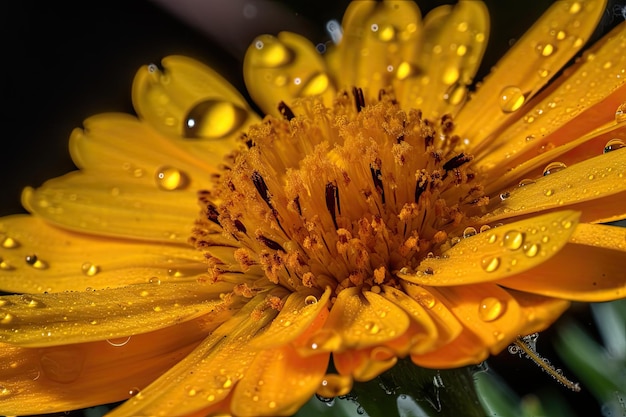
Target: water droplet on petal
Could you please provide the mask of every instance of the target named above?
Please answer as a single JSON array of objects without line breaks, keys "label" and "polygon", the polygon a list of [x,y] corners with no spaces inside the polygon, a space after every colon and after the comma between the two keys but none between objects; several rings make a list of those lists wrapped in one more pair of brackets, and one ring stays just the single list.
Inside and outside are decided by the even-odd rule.
[{"label": "water droplet on petal", "polygon": [[560,162],[552,162],[546,166],[543,171],[543,175],[546,176],[561,171],[567,167],[564,163]]},{"label": "water droplet on petal", "polygon": [[500,258],[496,256],[485,256],[481,261],[481,267],[487,272],[493,272],[497,270],[500,264]]},{"label": "water droplet on petal", "polygon": [[371,334],[378,334],[380,331],[381,330],[379,325],[377,323],[373,322],[368,322],[367,324],[366,322],[365,329]]},{"label": "water droplet on petal", "polygon": [[12,249],[16,248],[20,246],[20,243],[15,239],[11,237],[7,236],[6,236],[2,238],[2,241],[1,246],[6,249]]},{"label": "water droplet on petal", "polygon": [[518,183],[518,187],[524,187],[528,185],[534,184],[536,182],[532,179],[523,179]]},{"label": "water droplet on petal", "polygon": [[140,389],[138,387],[134,387],[130,389],[129,389],[128,393],[130,397],[134,397],[139,395],[140,393]]},{"label": "water droplet on petal", "polygon": [[155,178],[157,186],[161,189],[167,191],[181,190],[187,187],[189,183],[189,178],[187,174],[183,171],[173,167],[169,166],[163,166],[156,171]]},{"label": "water droplet on petal", "polygon": [[508,86],[503,89],[500,94],[500,106],[501,110],[505,113],[509,113],[513,112],[517,110],[523,105],[525,101],[525,97],[520,88],[513,86]]},{"label": "water droplet on petal", "polygon": [[393,25],[387,24],[380,26],[377,31],[377,36],[380,41],[384,42],[388,42],[393,41],[396,37],[396,30]]},{"label": "water droplet on petal", "polygon": [[317,303],[318,301],[317,297],[316,297],[312,295],[308,295],[305,299],[304,301],[305,305],[312,305]]},{"label": "water droplet on petal", "polygon": [[330,84],[330,81],[328,75],[324,73],[318,73],[310,78],[303,86],[300,91],[300,96],[311,96],[323,94],[328,88]]},{"label": "water droplet on petal", "polygon": [[544,193],[545,196],[552,196],[554,194],[554,190],[552,189],[545,189],[543,193]]},{"label": "water droplet on petal", "polygon": [[463,237],[466,238],[473,236],[477,234],[477,232],[475,228],[470,226],[471,227],[466,227],[463,232]]},{"label": "water droplet on petal", "polygon": [[0,259],[0,270],[9,271],[7,270],[12,270],[15,268],[8,263],[8,262],[1,258]]},{"label": "water droplet on petal", "polygon": [[449,104],[453,105],[457,105],[463,102],[467,96],[467,90],[466,86],[458,82],[451,85],[445,92],[443,97],[445,101]]},{"label": "water droplet on petal", "polygon": [[32,308],[41,308],[45,307],[45,304],[39,300],[29,295],[21,295],[20,298],[23,303],[26,304],[27,307]]},{"label": "water droplet on petal", "polygon": [[484,225],[482,225],[479,230],[481,234],[482,233],[483,233],[491,229],[491,226],[490,226],[486,224]]},{"label": "water droplet on petal", "polygon": [[616,109],[615,116],[615,122],[618,123],[626,122],[626,102],[624,102]]},{"label": "water droplet on petal", "polygon": [[255,48],[259,51],[252,56],[254,60],[254,66],[257,66],[269,68],[276,68],[287,64],[293,60],[293,54],[291,50],[274,37],[269,35],[258,37],[255,43]]},{"label": "water droplet on petal", "polygon": [[504,192],[500,194],[500,200],[503,201],[509,198],[510,197],[510,193],[508,192]]},{"label": "water droplet on petal", "polygon": [[525,234],[516,230],[511,230],[506,232],[503,238],[503,245],[507,248],[511,250],[517,250],[524,244]]},{"label": "water droplet on petal", "polygon": [[148,281],[148,283],[152,284],[159,285],[161,284],[161,280],[157,277],[151,277]]},{"label": "water droplet on petal", "polygon": [[25,262],[29,265],[36,269],[40,269],[41,270],[46,269],[48,268],[48,264],[44,261],[38,258],[37,255],[31,254],[33,255],[27,255],[25,258]]},{"label": "water droplet on petal", "polygon": [[545,44],[538,44],[536,48],[540,56],[546,57],[550,56],[556,51],[556,47],[553,45],[549,43]]},{"label": "water droplet on petal", "polygon": [[617,138],[613,138],[607,142],[603,150],[603,153],[607,153],[610,152],[626,147],[626,143],[622,140]]},{"label": "water droplet on petal", "polygon": [[93,264],[89,262],[86,262],[82,264],[81,269],[83,274],[90,277],[94,276],[100,271],[100,267],[97,265]]},{"label": "water droplet on petal", "polygon": [[5,325],[9,324],[13,321],[14,317],[11,313],[0,311],[0,325]]},{"label": "water droplet on petal", "polygon": [[395,75],[398,80],[403,80],[415,75],[419,72],[416,66],[406,61],[402,61],[397,67]]},{"label": "water droplet on petal", "polygon": [[569,10],[568,10],[570,14],[575,14],[579,13],[582,9],[582,5],[580,2],[576,1],[570,5]]},{"label": "water droplet on petal", "polygon": [[495,320],[502,316],[505,309],[505,305],[498,299],[494,297],[486,297],[480,303],[478,312],[480,319],[486,322],[490,322]]},{"label": "water droplet on petal", "polygon": [[225,137],[232,133],[244,123],[247,118],[248,114],[246,110],[228,101],[212,100],[205,100],[198,103],[190,110],[185,118],[183,129],[183,136],[187,138],[198,138],[217,139]]},{"label": "water droplet on petal", "polygon": [[528,244],[523,246],[524,253],[529,257],[534,257],[539,253],[540,249],[540,245],[538,244]]}]

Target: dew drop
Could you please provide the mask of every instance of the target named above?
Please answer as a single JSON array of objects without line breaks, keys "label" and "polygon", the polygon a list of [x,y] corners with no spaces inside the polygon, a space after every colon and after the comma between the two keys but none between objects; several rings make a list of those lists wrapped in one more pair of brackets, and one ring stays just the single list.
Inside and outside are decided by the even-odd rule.
[{"label": "dew drop", "polygon": [[121,347],[127,345],[131,338],[129,335],[129,337],[125,337],[112,339],[107,339],[106,342],[110,345],[114,347]]},{"label": "dew drop", "polygon": [[493,235],[490,235],[488,239],[488,243],[495,243],[497,240],[497,235],[495,234],[491,234]]},{"label": "dew drop", "polygon": [[603,150],[603,153],[607,153],[610,152],[626,147],[626,143],[622,140],[617,138],[613,138],[607,142]]},{"label": "dew drop", "polygon": [[132,397],[138,396],[139,392],[140,394],[140,389],[137,387],[132,387],[134,388],[130,388],[128,392],[129,396]]},{"label": "dew drop", "polygon": [[40,259],[36,255],[32,254],[34,255],[27,255],[25,258],[26,263],[36,269],[43,270],[48,268],[48,263]]},{"label": "dew drop", "polygon": [[466,86],[460,83],[453,83],[446,91],[443,97],[445,101],[449,104],[453,105],[457,105],[463,102],[467,96],[467,90]]},{"label": "dew drop", "polygon": [[615,116],[615,122],[618,123],[626,122],[626,102],[624,102],[616,109]]},{"label": "dew drop", "polygon": [[11,313],[0,311],[0,323],[1,325],[5,325],[9,324],[13,321],[14,317]]},{"label": "dew drop", "polygon": [[507,249],[514,250],[518,249],[524,244],[525,234],[517,230],[511,230],[506,232],[503,238],[503,244]]},{"label": "dew drop", "polygon": [[2,241],[1,246],[6,249],[12,249],[16,248],[20,246],[20,243],[15,239],[11,237],[7,236],[6,236],[2,238]]},{"label": "dew drop", "polygon": [[89,262],[86,262],[82,264],[81,269],[83,274],[90,277],[95,276],[100,271],[100,267],[97,265],[93,264]]},{"label": "dew drop", "polygon": [[157,277],[151,277],[148,281],[148,283],[156,285],[160,285],[161,284],[161,280]]},{"label": "dew drop", "polygon": [[582,5],[580,2],[576,1],[571,4],[568,11],[569,11],[570,14],[575,14],[579,13],[582,9]]},{"label": "dew drop", "polygon": [[353,382],[352,377],[346,375],[330,374],[326,374],[316,392],[316,394],[324,398],[333,398],[339,396],[347,395],[352,389]]},{"label": "dew drop", "polygon": [[528,244],[523,246],[524,253],[529,257],[534,257],[539,253],[540,249],[540,245],[538,244]]},{"label": "dew drop", "polygon": [[185,118],[183,129],[183,136],[187,138],[198,139],[198,138],[217,139],[225,137],[232,133],[241,126],[247,118],[247,114],[246,110],[228,101],[212,100],[205,100],[194,105]]},{"label": "dew drop", "polygon": [[377,323],[373,322],[368,322],[367,324],[366,322],[365,328],[370,334],[375,335],[373,334],[378,334],[380,331],[381,330],[379,325]]},{"label": "dew drop", "polygon": [[481,234],[482,233],[483,233],[491,229],[491,226],[490,226],[486,224],[484,225],[482,225],[479,230]]},{"label": "dew drop", "polygon": [[39,300],[36,299],[28,295],[22,295],[21,294],[20,299],[27,307],[32,308],[41,308],[45,307],[45,304]]},{"label": "dew drop", "polygon": [[499,195],[501,201],[503,201],[509,198],[510,197],[510,193],[508,192],[504,192],[500,194],[500,197]]},{"label": "dew drop", "polygon": [[497,270],[500,264],[500,258],[496,256],[485,256],[481,261],[481,267],[487,272],[493,272]]},{"label": "dew drop", "polygon": [[564,163],[560,162],[551,162],[544,168],[543,173],[544,176],[550,175],[555,173],[561,171],[567,167]]},{"label": "dew drop", "polygon": [[480,319],[486,322],[490,322],[495,320],[502,316],[504,312],[505,308],[504,304],[498,299],[494,297],[485,297],[480,303],[478,314]]},{"label": "dew drop", "polygon": [[15,268],[8,263],[8,262],[1,258],[0,259],[0,270],[9,271],[7,270],[12,270]]},{"label": "dew drop", "polygon": [[305,305],[312,305],[317,303],[318,301],[317,297],[316,297],[312,295],[308,295],[305,299],[304,301]]},{"label": "dew drop", "polygon": [[7,396],[11,394],[11,391],[7,388],[4,386],[0,385],[0,397],[2,397]]},{"label": "dew drop", "polygon": [[328,75],[324,73],[318,73],[308,80],[300,90],[300,96],[310,96],[319,95],[323,93],[329,88],[330,82]]},{"label": "dew drop", "polygon": [[185,189],[190,183],[189,176],[183,171],[170,166],[162,166],[155,172],[155,182],[160,189],[166,191],[171,191]]},{"label": "dew drop", "polygon": [[444,70],[444,71],[442,75],[442,80],[444,84],[448,85],[452,85],[456,83],[459,78],[459,69],[455,66],[451,66]]},{"label": "dew drop", "polygon": [[259,51],[253,55],[254,61],[254,65],[257,66],[269,68],[276,68],[287,64],[293,60],[293,52],[279,41],[279,40],[272,36],[263,36],[262,39],[257,39],[255,43],[255,48]]},{"label": "dew drop", "polygon": [[523,179],[518,183],[518,187],[524,187],[535,183],[536,182],[532,179]]},{"label": "dew drop", "polygon": [[552,189],[545,189],[543,193],[544,193],[545,196],[552,196],[554,194],[554,190]]},{"label": "dew drop", "polygon": [[417,299],[418,303],[422,306],[428,309],[432,309],[435,305],[436,301],[435,297],[431,294],[426,292],[421,292],[423,293],[418,294]]},{"label": "dew drop", "polygon": [[473,236],[477,234],[477,232],[475,228],[470,226],[471,227],[466,227],[463,232],[463,238],[467,238]]},{"label": "dew drop", "polygon": [[545,44],[540,44],[536,46],[538,54],[543,57],[548,57],[552,55],[556,50],[557,48],[552,44],[549,43]]},{"label": "dew drop", "polygon": [[500,94],[500,106],[501,110],[505,113],[509,113],[513,112],[517,110],[523,105],[525,101],[525,97],[520,88],[513,86],[508,86],[503,89]]},{"label": "dew drop", "polygon": [[378,39],[383,42],[389,42],[393,41],[396,37],[396,30],[393,25],[387,24],[380,26],[376,32],[377,34]]}]

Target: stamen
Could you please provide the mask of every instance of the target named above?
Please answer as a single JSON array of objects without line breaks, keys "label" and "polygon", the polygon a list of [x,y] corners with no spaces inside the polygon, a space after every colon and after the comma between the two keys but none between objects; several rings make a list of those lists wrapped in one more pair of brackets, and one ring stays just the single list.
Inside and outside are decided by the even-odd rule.
[{"label": "stamen", "polygon": [[325,192],[325,196],[326,204],[328,210],[331,215],[335,228],[338,229],[338,225],[336,220],[336,216],[335,207],[339,205],[339,199],[337,186],[330,182],[326,184]]},{"label": "stamen", "polygon": [[296,196],[293,200],[294,205],[299,215],[302,216],[302,211],[300,203],[300,197],[298,196]]},{"label": "stamen", "polygon": [[353,87],[352,91],[355,99],[356,108],[357,112],[358,112],[362,111],[360,110],[365,107],[365,102],[364,98],[363,91],[361,88]]},{"label": "stamen", "polygon": [[295,115],[289,106],[283,101],[281,101],[278,105],[278,109],[281,114],[285,119],[289,121],[293,119]]},{"label": "stamen", "polygon": [[372,178],[376,189],[381,196],[382,203],[385,204],[385,197],[382,179],[381,178],[382,174],[380,170],[372,167],[370,167]]},{"label": "stamen", "polygon": [[265,237],[265,236],[259,234],[256,239],[270,249],[278,251],[279,250],[285,252],[284,248],[278,243],[275,241]]},{"label": "stamen", "polygon": [[472,160],[472,157],[464,154],[465,153],[461,153],[453,157],[445,163],[444,162],[443,168],[444,170],[449,171],[455,169],[468,162]]},{"label": "stamen", "polygon": [[219,215],[219,213],[217,209],[214,205],[209,203],[208,205],[207,203],[207,219],[212,222],[218,225],[218,226],[222,226],[221,225],[218,219]]},{"label": "stamen", "polygon": [[271,203],[268,188],[262,176],[256,171],[254,171],[251,176],[252,181],[260,196],[265,201],[269,208],[273,211],[274,209]]},{"label": "stamen", "polygon": [[233,222],[238,231],[244,234],[248,233],[247,232],[247,230],[245,226],[240,220],[237,219]]},{"label": "stamen", "polygon": [[555,368],[550,362],[550,361],[538,354],[535,347],[538,334],[536,333],[525,337],[518,336],[513,345],[509,346],[508,351],[512,354],[517,354],[521,357],[522,352],[545,372],[547,373],[560,383],[569,389],[575,392],[580,392],[581,388],[579,383],[576,383],[570,380],[563,374],[562,370]]}]

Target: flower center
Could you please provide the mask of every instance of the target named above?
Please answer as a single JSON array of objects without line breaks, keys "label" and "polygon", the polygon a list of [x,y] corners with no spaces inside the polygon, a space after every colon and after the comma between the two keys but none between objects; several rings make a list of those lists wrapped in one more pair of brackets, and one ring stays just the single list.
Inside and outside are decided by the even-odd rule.
[{"label": "flower center", "polygon": [[191,240],[200,249],[206,252],[213,280],[232,272],[239,273],[255,286],[280,285],[294,292],[303,287],[333,288],[336,293],[348,287],[367,286],[375,291],[382,284],[400,287],[395,273],[404,268],[415,270],[424,257],[440,256],[445,249],[473,230],[471,221],[488,202],[476,173],[471,168],[472,157],[463,152],[461,139],[453,133],[453,120],[448,114],[435,123],[423,118],[418,110],[402,111],[389,92],[382,92],[378,101],[366,106],[361,91],[355,88],[352,95],[342,93],[331,108],[326,107],[317,99],[303,99],[295,104],[293,110],[282,103],[279,107],[283,120],[267,116],[262,123],[251,128],[244,138],[249,148],[219,180],[219,185],[213,190],[199,193],[203,211]]}]

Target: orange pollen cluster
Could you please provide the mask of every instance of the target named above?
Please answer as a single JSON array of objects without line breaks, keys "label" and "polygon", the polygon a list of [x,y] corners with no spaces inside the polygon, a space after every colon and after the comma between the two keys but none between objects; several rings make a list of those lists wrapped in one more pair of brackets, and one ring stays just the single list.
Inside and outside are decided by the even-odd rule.
[{"label": "orange pollen cluster", "polygon": [[374,290],[382,284],[399,287],[395,273],[404,268],[414,269],[424,257],[438,256],[458,238],[488,202],[477,174],[471,169],[472,157],[463,152],[461,139],[453,134],[454,124],[450,115],[443,116],[437,123],[422,118],[421,112],[415,110],[403,111],[388,92],[382,92],[377,102],[366,105],[359,89],[355,89],[352,96],[345,92],[339,95],[330,109],[315,98],[302,99],[291,108],[282,102],[279,107],[282,119],[269,116],[244,135],[248,148],[221,177],[215,190],[199,192],[202,211],[190,241],[208,256],[212,281],[233,279],[248,283],[240,288],[242,294],[250,296],[257,288],[280,285],[291,292],[303,287],[332,288],[337,293],[347,287],[364,286]]}]

